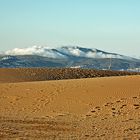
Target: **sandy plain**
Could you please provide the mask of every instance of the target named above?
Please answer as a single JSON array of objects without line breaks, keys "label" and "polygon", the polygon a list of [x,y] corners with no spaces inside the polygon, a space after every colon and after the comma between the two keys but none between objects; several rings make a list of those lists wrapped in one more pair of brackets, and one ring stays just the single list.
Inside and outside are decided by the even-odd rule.
[{"label": "sandy plain", "polygon": [[15,82],[1,81],[0,86],[0,139],[5,140],[23,139],[48,140],[90,140],[130,140],[135,140],[140,139],[140,75],[135,75],[133,76],[114,76],[110,77],[79,79],[64,80],[46,81],[24,81],[20,82],[16,81]]}]

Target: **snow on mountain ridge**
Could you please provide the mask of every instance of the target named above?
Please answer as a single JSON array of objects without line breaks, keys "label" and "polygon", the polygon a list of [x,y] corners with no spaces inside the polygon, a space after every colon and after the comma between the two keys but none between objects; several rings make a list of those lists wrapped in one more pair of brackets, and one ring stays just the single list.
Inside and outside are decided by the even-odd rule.
[{"label": "snow on mountain ridge", "polygon": [[132,59],[131,57],[120,55],[118,54],[105,52],[94,48],[91,49],[87,48],[83,48],[76,46],[63,46],[65,47],[61,47],[60,50],[62,52],[68,55],[76,56],[79,57],[94,58],[111,58],[126,59]]},{"label": "snow on mountain ridge", "polygon": [[112,53],[108,53],[97,49],[84,48],[76,46],[65,46],[58,48],[54,49],[42,46],[32,46],[34,47],[22,48],[16,48],[12,50],[7,51],[3,54],[8,55],[37,55],[45,57],[54,58],[59,58],[57,59],[61,58],[64,59],[62,58],[67,58],[69,56],[79,57],[92,58],[110,58],[127,59],[131,59],[133,58],[117,54]]},{"label": "snow on mountain ridge", "polygon": [[39,46],[32,46],[34,47],[22,48],[16,48],[12,50],[6,51],[5,54],[8,55],[37,55],[46,57],[55,58],[65,58],[65,56],[58,52],[54,51],[54,50],[47,47]]}]

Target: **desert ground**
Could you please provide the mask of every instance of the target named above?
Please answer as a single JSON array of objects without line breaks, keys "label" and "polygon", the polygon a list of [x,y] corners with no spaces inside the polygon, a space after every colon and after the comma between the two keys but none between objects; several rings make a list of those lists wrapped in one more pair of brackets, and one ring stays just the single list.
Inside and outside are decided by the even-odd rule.
[{"label": "desert ground", "polygon": [[[140,139],[140,75],[136,75],[122,76],[122,73],[109,75],[107,73],[102,76],[96,76],[90,71],[95,78],[85,77],[79,77],[82,79],[70,78],[61,78],[53,80],[48,78],[50,80],[44,79],[40,79],[40,75],[35,70],[7,69],[0,69],[0,140],[26,140],[30,139],[37,140],[136,140]],[[100,72],[95,72],[99,75],[101,75]],[[57,75],[64,72],[60,71]],[[45,77],[46,73],[42,78]],[[124,75],[129,75],[125,73]]]}]

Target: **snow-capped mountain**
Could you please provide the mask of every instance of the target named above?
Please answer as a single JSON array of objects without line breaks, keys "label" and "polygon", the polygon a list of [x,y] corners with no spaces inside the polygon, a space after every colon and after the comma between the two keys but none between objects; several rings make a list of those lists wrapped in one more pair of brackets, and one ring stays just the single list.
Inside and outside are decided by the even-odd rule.
[{"label": "snow-capped mountain", "polygon": [[111,53],[105,52],[97,49],[81,48],[83,47],[73,46],[65,46],[55,49],[50,48],[41,46],[32,46],[34,47],[22,48],[16,48],[12,50],[7,51],[6,50],[5,55],[35,55],[51,58],[59,58],[57,59],[61,58],[64,59],[62,58],[67,58],[71,56],[76,57],[94,58],[110,58],[127,59],[131,59],[133,58],[129,57],[113,53]]},{"label": "snow-capped mountain", "polygon": [[65,46],[53,49],[51,48],[39,46],[32,46],[34,47],[22,48],[17,48],[5,52],[0,55],[0,67],[51,67],[60,67],[81,68],[89,68],[100,69],[121,70],[132,70],[139,69],[140,67],[140,60],[130,57],[114,53],[111,53],[99,50],[98,49],[84,48],[76,46]]},{"label": "snow-capped mountain", "polygon": [[16,48],[12,50],[9,50],[4,53],[6,55],[15,55],[13,56],[20,55],[36,55],[45,57],[54,58],[64,58],[65,56],[55,49],[49,49],[48,47],[38,46],[32,46],[34,47],[22,48]]}]

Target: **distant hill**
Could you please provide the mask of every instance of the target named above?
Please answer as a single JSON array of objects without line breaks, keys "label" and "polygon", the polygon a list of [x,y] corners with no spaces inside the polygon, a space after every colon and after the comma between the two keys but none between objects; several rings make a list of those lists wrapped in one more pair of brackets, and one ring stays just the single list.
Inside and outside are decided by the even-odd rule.
[{"label": "distant hill", "polygon": [[126,70],[131,71],[139,71],[140,69],[140,60],[131,57],[118,54],[114,53],[111,53],[103,51],[96,49],[84,48],[76,46],[64,46],[60,48],[55,49],[51,49],[46,47],[42,47],[32,46],[34,47],[19,49],[21,48],[16,48],[12,50],[7,51],[4,53],[0,55],[0,68],[9,68],[30,67],[36,67],[63,68],[90,68],[106,70],[117,70],[121,71]]}]

